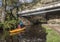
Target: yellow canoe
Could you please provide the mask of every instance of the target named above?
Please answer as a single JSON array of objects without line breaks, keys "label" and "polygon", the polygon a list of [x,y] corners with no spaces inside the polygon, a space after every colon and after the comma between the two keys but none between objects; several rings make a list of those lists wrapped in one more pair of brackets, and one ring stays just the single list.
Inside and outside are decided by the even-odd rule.
[{"label": "yellow canoe", "polygon": [[24,32],[25,28],[25,27],[21,29],[17,29],[9,31],[9,32],[11,36],[14,35],[18,34],[22,32]]},{"label": "yellow canoe", "polygon": [[19,34],[23,32],[24,32],[26,31],[22,31],[22,32],[10,33],[10,36],[18,35]]}]

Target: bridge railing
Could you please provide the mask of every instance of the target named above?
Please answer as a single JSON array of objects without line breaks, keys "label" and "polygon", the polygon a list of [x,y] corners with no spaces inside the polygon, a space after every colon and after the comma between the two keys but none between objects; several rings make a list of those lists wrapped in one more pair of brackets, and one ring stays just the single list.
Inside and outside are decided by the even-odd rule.
[{"label": "bridge railing", "polygon": [[20,16],[24,16],[35,15],[44,13],[56,11],[60,11],[60,3],[56,3],[56,4],[44,6],[45,7],[38,8],[31,10],[27,10],[19,12],[21,11],[18,12],[18,13]]}]

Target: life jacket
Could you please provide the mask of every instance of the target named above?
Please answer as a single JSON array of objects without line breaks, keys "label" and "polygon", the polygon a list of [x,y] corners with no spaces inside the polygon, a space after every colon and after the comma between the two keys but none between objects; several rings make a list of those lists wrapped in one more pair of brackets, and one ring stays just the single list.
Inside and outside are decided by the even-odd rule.
[{"label": "life jacket", "polygon": [[20,21],[19,25],[20,23],[20,26],[24,25],[22,21]]}]

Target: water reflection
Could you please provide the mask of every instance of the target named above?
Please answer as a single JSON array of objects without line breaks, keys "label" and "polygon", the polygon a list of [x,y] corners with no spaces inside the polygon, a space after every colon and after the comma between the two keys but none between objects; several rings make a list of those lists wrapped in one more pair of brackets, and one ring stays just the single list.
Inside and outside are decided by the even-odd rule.
[{"label": "water reflection", "polygon": [[46,42],[46,35],[47,37],[46,29],[41,27],[41,25],[39,24],[33,24],[35,25],[27,26],[27,28],[24,34],[21,35],[23,35],[22,38],[19,39],[20,42]]}]

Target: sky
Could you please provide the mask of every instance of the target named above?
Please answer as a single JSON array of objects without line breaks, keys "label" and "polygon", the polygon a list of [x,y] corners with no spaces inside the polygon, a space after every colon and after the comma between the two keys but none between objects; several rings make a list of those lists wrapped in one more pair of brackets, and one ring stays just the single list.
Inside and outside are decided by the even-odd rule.
[{"label": "sky", "polygon": [[[19,0],[20,2],[25,3],[30,3],[34,0]],[[2,0],[0,0],[0,7],[2,7]]]},{"label": "sky", "polygon": [[2,5],[2,0],[0,0],[0,8]]},{"label": "sky", "polygon": [[30,3],[34,0],[19,0],[19,2],[24,3]]}]

